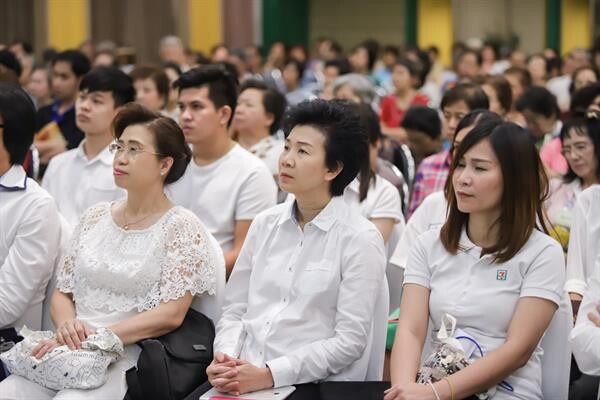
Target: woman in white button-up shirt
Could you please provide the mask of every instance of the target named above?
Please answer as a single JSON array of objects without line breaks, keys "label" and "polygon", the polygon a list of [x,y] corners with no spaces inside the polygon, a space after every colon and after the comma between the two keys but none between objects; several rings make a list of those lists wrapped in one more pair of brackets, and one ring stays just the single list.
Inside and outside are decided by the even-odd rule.
[{"label": "woman in white button-up shirt", "polygon": [[[561,246],[543,232],[546,227],[537,225],[537,220],[542,221],[542,202],[547,190],[547,182],[536,149],[523,129],[513,123],[481,122],[467,135],[458,148],[450,173],[451,182],[446,189],[450,212],[442,228],[431,229],[420,236],[407,261],[400,317],[392,357],[392,388],[384,399],[458,399],[496,388],[494,399],[542,399],[542,350],[538,344],[559,305],[563,287],[565,270]],[[448,313],[455,317],[462,336],[468,336],[480,345],[484,356],[474,352],[469,357],[472,365],[429,386],[415,383],[430,317],[435,331],[440,329],[441,315]]]},{"label": "woman in white button-up shirt", "polygon": [[366,135],[347,105],[316,100],[302,103],[290,112],[285,124],[286,142],[280,161],[280,185],[284,191],[294,194],[296,200],[279,205],[258,215],[253,222],[228,284],[222,318],[218,323],[215,344],[215,359],[207,371],[210,383],[222,392],[243,393],[266,388],[326,380],[365,380],[367,367],[361,360],[371,335],[375,303],[382,286],[386,262],[382,237],[374,225],[347,204],[341,196],[345,188],[360,171],[368,174],[368,151]]}]

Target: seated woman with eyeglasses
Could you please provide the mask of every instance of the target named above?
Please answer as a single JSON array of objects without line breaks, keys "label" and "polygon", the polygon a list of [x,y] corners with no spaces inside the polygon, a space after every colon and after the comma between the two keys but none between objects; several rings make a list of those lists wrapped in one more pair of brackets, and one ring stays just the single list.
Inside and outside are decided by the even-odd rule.
[{"label": "seated woman with eyeglasses", "polygon": [[116,141],[110,148],[115,155],[113,164],[115,183],[127,191],[126,199],[119,202],[96,204],[85,212],[73,234],[71,245],[57,273],[57,285],[51,302],[51,315],[57,328],[55,338],[42,341],[31,354],[39,359],[59,346],[67,345],[71,350],[81,349],[82,342],[98,328],[109,328],[126,348],[122,357],[109,367],[105,384],[95,389],[86,390],[70,389],[55,392],[20,376],[12,375],[0,384],[0,398],[5,399],[122,399],[127,391],[125,371],[136,364],[140,349],[134,344],[143,339],[160,336],[176,329],[181,325],[195,295],[206,293],[214,295],[216,288],[216,266],[222,255],[218,247],[210,245],[210,237],[197,217],[186,209],[174,205],[165,197],[164,186],[177,180],[183,175],[191,156],[182,131],[172,119],[151,112],[139,105],[130,103],[119,112],[113,122]]},{"label": "seated woman with eyeglasses", "polygon": [[[546,194],[546,177],[536,148],[523,129],[515,124],[486,121],[478,124],[465,136],[455,153],[446,190],[448,214],[445,224],[440,228],[431,229],[420,236],[411,251],[406,267],[400,315],[392,354],[391,373],[393,387],[386,393],[385,400],[422,399],[462,399],[491,389],[496,391],[492,399],[542,399],[542,350],[539,343],[560,303],[565,275],[564,259],[560,245],[546,234],[542,212],[542,202]],[[468,355],[471,365],[434,383],[423,385],[415,383],[430,318],[435,332],[441,328],[441,319],[445,312],[455,317],[462,336],[475,341],[482,350]]]}]

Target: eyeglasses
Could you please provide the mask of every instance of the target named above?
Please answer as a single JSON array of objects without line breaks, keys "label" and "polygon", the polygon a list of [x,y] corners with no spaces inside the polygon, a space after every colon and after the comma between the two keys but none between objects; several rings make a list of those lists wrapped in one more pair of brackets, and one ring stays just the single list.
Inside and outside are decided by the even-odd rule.
[{"label": "eyeglasses", "polygon": [[561,150],[561,154],[564,156],[569,156],[576,153],[580,155],[586,151],[591,145],[587,143],[576,143],[572,148],[570,147],[563,147]]},{"label": "eyeglasses", "polygon": [[134,144],[126,145],[119,143],[113,143],[108,146],[110,152],[113,154],[121,154],[125,153],[129,157],[134,158],[143,153],[146,153],[158,156],[164,156],[163,154],[155,152],[145,150],[139,146]]}]

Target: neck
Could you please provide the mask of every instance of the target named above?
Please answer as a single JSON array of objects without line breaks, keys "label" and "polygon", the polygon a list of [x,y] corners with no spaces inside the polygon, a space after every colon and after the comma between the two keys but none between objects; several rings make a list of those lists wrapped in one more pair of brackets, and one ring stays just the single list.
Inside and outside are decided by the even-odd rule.
[{"label": "neck", "polygon": [[198,165],[207,165],[219,159],[225,155],[235,146],[235,142],[231,140],[227,132],[225,130],[224,132],[220,132],[215,136],[203,141],[199,142],[193,144],[193,160]]},{"label": "neck", "polygon": [[493,246],[497,243],[498,237],[498,224],[499,212],[488,212],[484,213],[470,213],[467,226],[467,233],[471,241],[476,245],[482,248],[488,248]]},{"label": "neck", "polygon": [[582,190],[584,190],[591,186],[592,185],[600,183],[599,179],[594,175],[594,176],[587,177],[582,179]]},{"label": "neck", "polygon": [[61,114],[65,112],[73,106],[75,102],[75,97],[67,99],[61,99],[59,103],[59,107],[58,110]]},{"label": "neck", "polygon": [[11,167],[11,164],[7,161],[9,160],[4,160],[0,161],[0,176],[4,175]]},{"label": "neck", "polygon": [[134,219],[137,217],[160,212],[170,207],[170,202],[164,192],[163,184],[158,182],[150,187],[144,187],[143,190],[128,190],[125,206],[126,215],[130,218]]},{"label": "neck", "polygon": [[288,83],[290,84],[286,84],[286,85],[288,92],[291,92],[295,90],[299,87],[299,83]]},{"label": "neck", "polygon": [[396,96],[399,98],[405,98],[411,95],[412,95],[413,91],[411,88],[404,88],[402,89],[396,89]]},{"label": "neck", "polygon": [[325,191],[320,191],[319,193],[305,194],[296,194],[296,205],[298,222],[301,228],[303,228],[305,224],[313,220],[327,205],[331,200],[332,197],[328,189]]},{"label": "neck", "polygon": [[269,132],[265,130],[266,131],[238,131],[238,143],[247,150],[265,138],[269,136]]},{"label": "neck", "polygon": [[100,152],[110,144],[113,138],[109,131],[99,135],[86,135],[84,146],[84,152],[88,160],[95,158]]},{"label": "neck", "polygon": [[168,112],[172,112],[177,106],[177,100],[170,102],[168,102],[165,108]]}]

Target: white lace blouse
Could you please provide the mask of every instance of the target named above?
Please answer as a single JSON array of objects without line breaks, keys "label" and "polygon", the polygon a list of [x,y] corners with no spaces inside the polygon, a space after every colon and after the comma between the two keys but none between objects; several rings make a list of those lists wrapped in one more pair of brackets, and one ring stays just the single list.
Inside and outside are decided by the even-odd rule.
[{"label": "white lace blouse", "polygon": [[172,208],[148,229],[127,231],[116,225],[112,217],[110,203],[101,203],[87,209],[73,233],[70,247],[57,274],[57,288],[64,293],[72,293],[78,318],[95,328],[110,325],[157,306],[162,302],[182,298],[188,291],[194,296],[205,292],[214,296],[216,289],[216,274],[217,256],[209,243],[208,234],[199,219],[191,212],[178,206]]}]

